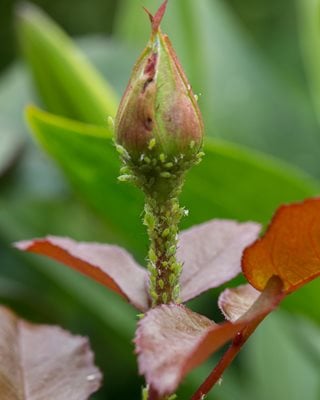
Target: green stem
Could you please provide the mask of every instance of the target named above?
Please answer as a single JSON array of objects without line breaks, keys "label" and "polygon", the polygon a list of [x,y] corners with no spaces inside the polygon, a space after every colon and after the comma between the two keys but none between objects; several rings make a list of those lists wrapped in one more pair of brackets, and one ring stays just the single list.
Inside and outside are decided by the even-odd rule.
[{"label": "green stem", "polygon": [[179,278],[181,273],[182,265],[176,260],[177,241],[179,228],[178,227],[180,221],[185,212],[183,208],[180,208],[178,199],[174,194],[165,200],[159,202],[159,200],[148,196],[146,198],[144,222],[148,229],[148,235],[150,239],[150,245],[148,257],[148,267],[150,274],[150,292],[152,300],[152,306],[174,302],[179,302]]},{"label": "green stem", "polygon": [[198,164],[201,160],[203,153],[199,152],[191,157],[186,157],[182,154],[170,157],[160,152],[154,139],[150,141],[148,150],[137,159],[132,159],[126,150],[121,145],[116,146],[123,162],[120,179],[122,181],[130,181],[145,193],[145,214],[144,223],[147,227],[150,244],[148,255],[148,267],[150,274],[150,286],[149,291],[152,301],[152,306],[174,302],[179,302],[179,282],[182,266],[176,258],[177,243],[180,219],[185,215],[185,210],[179,206],[178,197],[182,189],[186,173],[192,166]]}]

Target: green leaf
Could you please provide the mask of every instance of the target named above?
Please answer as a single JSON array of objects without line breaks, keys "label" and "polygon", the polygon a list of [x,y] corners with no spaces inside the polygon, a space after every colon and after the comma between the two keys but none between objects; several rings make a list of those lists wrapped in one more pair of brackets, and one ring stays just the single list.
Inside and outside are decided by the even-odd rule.
[{"label": "green leaf", "polygon": [[[253,399],[266,400],[272,399],[277,400],[286,399],[299,400],[306,396],[310,400],[318,400],[319,378],[318,364],[316,368],[310,356],[301,343],[298,346],[294,336],[298,325],[303,325],[306,321],[290,318],[283,313],[272,313],[255,333],[247,345],[247,349],[244,353],[244,376],[250,376],[245,385],[245,392],[248,397]],[[311,331],[304,339],[311,338]],[[319,340],[319,330],[317,333],[317,340]]]},{"label": "green leaf", "polygon": [[25,70],[20,63],[15,63],[1,75],[0,84],[0,125],[2,130],[10,129],[16,135],[24,136],[23,135],[25,128],[23,118],[23,111],[25,107],[32,99],[32,93],[29,80],[27,78]]},{"label": "green leaf", "polygon": [[[176,0],[169,3],[162,25],[162,30],[169,35],[195,92],[200,93],[199,104],[203,113],[207,135],[218,137],[248,146],[284,159],[319,176],[320,143],[317,134],[318,127],[303,80],[294,82],[276,74],[276,70],[252,40],[226,2],[215,0]],[[142,10],[140,2],[124,0],[117,19],[116,32],[120,38],[142,50],[150,33],[149,21]],[[147,0],[142,2],[146,7],[152,8]]]},{"label": "green leaf", "polygon": [[0,132],[0,140],[1,144],[0,151],[0,179],[12,168],[15,164],[22,152],[23,146],[23,141],[20,137],[10,130],[2,129]]},{"label": "green leaf", "polygon": [[309,80],[309,85],[319,123],[320,123],[320,19],[319,21],[320,4],[319,0],[297,0],[298,15],[299,19],[301,49],[306,70]]},{"label": "green leaf", "polygon": [[[313,180],[299,171],[275,160],[225,142],[208,140],[205,147],[206,155],[203,162],[189,173],[182,197],[182,203],[187,205],[191,212],[189,218],[185,219],[184,227],[216,217],[233,218],[241,220],[254,220],[265,223],[269,221],[276,207],[282,203],[305,198],[314,195],[319,187]],[[50,155],[58,162],[77,191],[109,224],[127,246],[140,252],[146,248],[146,240],[139,218],[143,205],[142,197],[138,191],[129,185],[117,183],[117,179],[120,163],[111,138],[111,132],[102,128],[69,120],[46,113],[34,107],[30,107],[27,112],[27,119],[37,139]]]},{"label": "green leaf", "polygon": [[117,178],[119,174],[120,163],[111,136],[111,132],[106,129],[61,118],[41,111],[31,106],[27,112],[27,117],[37,139],[46,150],[59,164],[80,196],[98,212],[108,224],[118,242],[132,248],[142,251],[146,248],[146,237],[142,223],[139,218],[143,205],[142,195],[136,190],[128,185],[118,183]]},{"label": "green leaf", "polygon": [[[84,329],[88,335],[90,329],[96,341],[104,343],[110,340],[119,363],[130,360],[128,368],[132,375],[134,366],[133,357],[130,358],[130,339],[133,335],[135,323],[135,314],[133,308],[103,288],[78,274],[67,270],[64,266],[54,265],[48,260],[23,257],[11,248],[11,243],[17,240],[40,236],[50,233],[71,236],[80,240],[110,241],[113,235],[97,217],[80,203],[76,201],[63,181],[63,176],[37,149],[31,140],[26,144],[24,155],[12,174],[0,185],[0,249],[1,259],[0,300],[20,311],[34,320],[53,322],[68,326],[75,331]],[[41,303],[39,299],[39,292],[43,293]],[[114,356],[109,352],[107,358]],[[107,303],[111,307],[104,307]],[[100,357],[104,357],[101,350]],[[101,365],[105,365],[103,359]]]},{"label": "green leaf", "polygon": [[[318,162],[320,149],[317,132],[318,128],[303,81],[293,83],[276,75],[275,71],[259,51],[226,5],[216,0],[206,0],[196,3],[191,0],[177,0],[169,5],[163,28],[171,37],[196,93],[202,93],[199,103],[204,115],[207,133],[255,148],[292,162],[315,175],[319,174]],[[106,125],[107,115],[115,115],[117,99],[108,85],[67,36],[44,14],[33,6],[22,7],[18,14],[17,29],[20,42],[28,63],[32,69],[38,91],[49,111],[86,122]],[[116,56],[117,64],[109,56],[110,42],[92,37],[82,48],[98,66],[100,71],[107,71],[108,81],[114,82],[113,75],[119,76],[119,71],[127,70],[124,66],[133,66],[136,57],[146,43],[150,32],[149,22],[139,3],[128,1],[123,1],[116,28],[119,36],[132,44],[127,49],[118,43],[111,43],[118,51],[110,50]],[[141,47],[135,54],[132,50],[133,45]],[[121,92],[127,80],[122,78]]]},{"label": "green leaf", "polygon": [[223,141],[213,140],[207,140],[205,147],[206,156],[198,168],[195,168],[190,172],[182,198],[191,212],[187,222],[191,224],[206,220],[213,216],[231,218],[244,221],[252,220],[264,223],[268,223],[278,205],[314,195],[319,191],[319,184],[297,169],[270,157]]},{"label": "green leaf", "polygon": [[20,64],[16,64],[1,75],[0,84],[0,171],[0,178],[12,167],[14,166],[19,159],[26,142],[25,128],[23,126],[23,110],[27,103],[27,99],[30,98],[28,91],[29,87]]},{"label": "green leaf", "polygon": [[288,310],[288,311],[303,315],[305,314],[305,310],[308,310],[308,316],[311,318],[320,322],[320,313],[319,309],[320,295],[320,278],[317,279],[309,283],[305,286],[301,288],[297,291],[284,300],[282,307]]},{"label": "green leaf", "polygon": [[[299,171],[283,163],[228,143],[208,140],[205,147],[206,155],[202,163],[189,173],[182,197],[182,204],[190,208],[190,216],[184,220],[183,228],[216,217],[258,221],[267,224],[277,207],[281,204],[313,196],[319,191],[319,185],[310,178]],[[117,243],[127,247],[142,260],[146,253],[147,239],[140,218],[143,205],[142,195],[130,185],[117,182],[119,166],[118,156],[113,144],[110,131],[102,128],[73,121],[44,112],[31,106],[27,111],[28,121],[38,141],[57,162],[63,170],[77,192],[103,219],[113,234]],[[303,313],[320,322],[320,316],[314,305],[319,303],[320,279],[302,289],[308,293],[309,301],[299,303],[298,311]],[[285,303],[287,308],[295,309],[290,304],[290,299],[296,299],[291,295]]]},{"label": "green leaf", "polygon": [[44,103],[49,110],[56,113],[84,121],[101,125],[105,125],[109,115],[114,116],[117,105],[117,98],[113,91],[73,43],[71,39],[47,16],[34,5],[24,3],[17,11],[17,31],[20,44],[24,54],[32,71],[37,88]]}]

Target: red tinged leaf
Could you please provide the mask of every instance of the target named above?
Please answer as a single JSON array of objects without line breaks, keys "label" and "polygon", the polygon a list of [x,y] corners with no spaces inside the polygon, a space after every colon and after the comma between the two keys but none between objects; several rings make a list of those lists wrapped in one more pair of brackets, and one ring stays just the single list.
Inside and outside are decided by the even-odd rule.
[{"label": "red tinged leaf", "polygon": [[[240,223],[224,220],[215,220],[194,227],[181,233],[178,252],[178,259],[184,263],[181,279],[181,295],[182,301],[186,301],[211,288],[217,287],[236,276],[241,271],[240,266],[241,255],[244,248],[255,240],[260,230],[260,225],[255,223]],[[136,263],[130,254],[118,246],[102,244],[77,242],[68,238],[49,236],[45,238],[19,242],[15,244],[18,249],[50,257],[74,269],[95,280],[121,295],[139,310],[145,312],[149,307],[148,282],[148,274],[146,270]]]},{"label": "red tinged leaf", "polygon": [[276,213],[265,235],[245,250],[243,257],[242,264],[243,271],[246,277],[253,287],[259,290],[263,290],[270,277],[275,275],[281,278],[286,293],[292,292],[316,277],[320,276],[320,198],[310,199],[303,202],[280,207]]},{"label": "red tinged leaf", "polygon": [[261,228],[259,224],[251,222],[241,223],[229,220],[213,220],[191,228],[181,233],[177,255],[178,260],[183,262],[183,269],[181,277],[181,298],[183,302],[197,296],[208,289],[217,287],[230,280],[241,272],[241,259],[243,251],[247,246],[257,239]]},{"label": "red tinged leaf", "polygon": [[42,325],[34,325],[20,319],[5,307],[0,307],[0,391],[2,400],[35,400],[40,399],[79,400],[85,400],[100,387],[101,379],[101,372],[93,365],[93,356],[87,339],[79,336],[74,336],[58,327]]},{"label": "red tinged leaf", "polygon": [[282,284],[280,280],[276,279],[271,281],[266,289],[247,312],[236,322],[228,322],[218,325],[198,314],[191,311],[182,305],[162,305],[147,312],[144,318],[140,321],[137,331],[135,341],[140,373],[145,375],[147,383],[152,387],[153,392],[157,394],[156,399],[174,392],[185,375],[204,361],[224,344],[235,337],[237,333],[247,329],[252,332],[261,320],[277,306],[283,297],[282,290]]},{"label": "red tinged leaf", "polygon": [[173,392],[181,379],[182,369],[186,358],[186,354],[192,350],[194,346],[201,338],[206,330],[212,328],[216,325],[205,317],[193,312],[182,305],[170,304],[172,305],[163,305],[149,311],[144,318],[140,321],[135,341],[136,345],[136,350],[139,356],[139,369],[140,373],[146,376],[147,383],[156,389],[162,395],[169,394]]},{"label": "red tinged leaf", "polygon": [[[209,375],[193,395],[191,400],[202,400],[219,380],[222,376],[224,372],[236,357],[246,342],[262,321],[282,300],[285,296],[283,289],[283,282],[277,277],[272,277],[267,284],[265,290],[261,294],[249,285],[245,285],[224,292],[220,300],[220,306],[224,306],[224,312],[228,314],[228,318],[232,319],[232,324],[238,324],[242,322],[246,322],[244,327],[234,336],[232,342],[217,364]],[[240,308],[236,303],[237,299],[241,304]]]},{"label": "red tinged leaf", "polygon": [[78,271],[104,285],[122,296],[136,307],[139,311],[145,311],[148,307],[148,297],[146,288],[147,282],[147,274],[146,270],[137,264],[129,253],[118,246],[94,243],[76,242],[68,238],[49,236],[45,238],[19,242],[15,244],[18,249],[47,256],[68,266]]},{"label": "red tinged leaf", "polygon": [[218,304],[220,309],[223,313],[226,319],[232,321],[232,322],[237,320],[248,311],[253,304],[257,299],[261,293],[254,288],[249,284],[245,284],[231,289],[227,289],[222,292],[219,297]]}]

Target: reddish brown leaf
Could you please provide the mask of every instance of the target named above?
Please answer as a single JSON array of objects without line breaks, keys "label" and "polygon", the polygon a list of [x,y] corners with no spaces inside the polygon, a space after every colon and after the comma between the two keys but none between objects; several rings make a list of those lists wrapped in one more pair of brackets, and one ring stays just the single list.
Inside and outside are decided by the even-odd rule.
[{"label": "reddish brown leaf", "polygon": [[275,275],[282,279],[286,293],[290,293],[306,283],[320,275],[320,198],[315,199],[310,199],[300,203],[280,207],[276,213],[265,235],[259,240],[245,250],[242,263],[243,271],[249,282],[258,290],[263,290],[266,284],[271,277]]},{"label": "reddish brown leaf", "polygon": [[197,296],[208,289],[217,287],[233,278],[241,272],[241,259],[244,248],[253,242],[258,236],[261,228],[259,224],[250,222],[244,223],[240,223],[229,220],[213,220],[191,228],[181,233],[177,255],[179,261],[183,261],[183,269],[181,277],[181,298],[183,302]]},{"label": "reddish brown leaf", "polygon": [[155,388],[162,395],[169,394],[174,391],[182,377],[182,371],[187,352],[189,354],[201,339],[205,331],[216,326],[215,324],[205,317],[193,312],[184,306],[171,304],[172,305],[163,305],[149,311],[139,324],[135,341],[136,345],[136,350],[139,355],[139,370],[141,374],[145,375],[148,384]]},{"label": "reddish brown leaf", "polygon": [[145,375],[147,382],[160,397],[173,393],[185,375],[204,361],[214,352],[238,333],[248,327],[252,331],[261,320],[278,305],[283,297],[281,280],[271,281],[266,289],[248,311],[236,323],[228,322],[218,325],[181,305],[163,305],[149,311],[139,324],[135,341],[140,373]]},{"label": "reddish brown leaf", "polygon": [[225,290],[220,294],[218,302],[219,307],[223,313],[227,320],[229,320],[233,322],[237,320],[248,311],[253,304],[257,299],[261,293],[255,289],[249,284],[245,284],[247,285],[242,285],[235,288]]},{"label": "reddish brown leaf", "polygon": [[[240,323],[246,321],[245,325],[234,337],[231,344],[221,358],[212,371],[192,396],[192,400],[202,400],[219,380],[222,376],[224,372],[236,357],[246,342],[261,322],[280,302],[285,296],[283,289],[283,282],[277,277],[272,277],[268,283],[263,293],[257,297],[258,292],[249,285],[245,285],[225,293],[223,305],[227,307],[227,312],[230,312],[229,316],[235,320],[234,324]],[[240,309],[235,302],[237,298],[242,302]],[[241,307],[244,313],[245,314],[241,314]]]},{"label": "reddish brown leaf", "polygon": [[45,399],[74,400],[85,400],[100,387],[101,373],[93,364],[93,356],[86,338],[74,336],[58,327],[41,325],[34,325],[20,319],[5,307],[0,307],[0,396],[2,400],[40,400]]},{"label": "reddish brown leaf", "polygon": [[94,243],[90,243],[76,242],[68,238],[49,236],[42,239],[36,239],[29,241],[24,241],[16,243],[16,247],[22,250],[47,256],[56,260],[74,269],[95,280],[121,295],[134,305],[138,310],[145,311],[148,307],[148,297],[146,289],[147,281],[147,272],[135,262],[131,255],[123,249],[117,246]]}]

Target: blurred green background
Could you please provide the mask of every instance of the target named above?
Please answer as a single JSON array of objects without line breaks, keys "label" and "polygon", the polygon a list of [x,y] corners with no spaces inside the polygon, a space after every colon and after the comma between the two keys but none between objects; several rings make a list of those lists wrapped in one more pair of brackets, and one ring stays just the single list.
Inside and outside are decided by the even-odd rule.
[{"label": "blurred green background", "polygon": [[[0,1],[0,299],[24,317],[36,322],[58,324],[74,332],[89,336],[96,355],[96,361],[104,374],[104,386],[92,399],[139,399],[142,380],[138,378],[132,342],[136,320],[136,312],[114,294],[64,267],[40,258],[18,253],[11,246],[12,241],[51,234],[70,236],[79,240],[113,242],[128,247],[142,263],[147,250],[147,240],[141,223],[142,197],[136,190],[116,181],[119,166],[107,124],[107,115],[113,115],[133,64],[148,39],[149,27],[142,5],[153,11],[161,4],[159,0],[34,1],[69,34],[75,37],[75,43],[106,80],[101,79],[60,31],[36,9],[7,0]],[[202,164],[190,173],[181,201],[190,209],[190,217],[183,222],[184,227],[216,217],[256,220],[266,224],[279,204],[319,194],[320,183],[320,35],[319,0],[170,0],[162,29],[169,34],[196,93],[204,116],[208,140],[205,149],[207,155]],[[208,398],[214,400],[302,400],[318,400],[320,396],[319,372],[320,368],[320,284],[318,279],[287,299],[284,305],[259,328],[235,363],[225,375],[222,383]],[[217,320],[222,318],[215,304],[219,290],[214,290],[192,302],[191,307]],[[180,399],[187,399],[213,367],[214,359],[187,377],[180,391]],[[63,118],[31,109],[28,117],[40,146],[32,139],[24,119],[24,108],[29,102]]]}]

